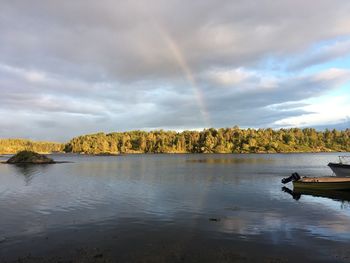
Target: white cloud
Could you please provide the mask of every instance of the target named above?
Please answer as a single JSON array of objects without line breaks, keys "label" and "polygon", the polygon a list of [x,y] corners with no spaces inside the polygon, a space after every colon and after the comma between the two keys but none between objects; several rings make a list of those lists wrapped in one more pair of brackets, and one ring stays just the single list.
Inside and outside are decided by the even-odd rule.
[{"label": "white cloud", "polygon": [[35,71],[30,71],[25,73],[25,77],[28,81],[33,82],[44,82],[46,79],[46,75],[44,73]]},{"label": "white cloud", "polygon": [[296,127],[317,126],[322,125],[326,123],[331,124],[335,124],[339,123],[344,122],[350,117],[350,95],[346,96],[324,96],[313,102],[305,106],[301,107],[305,112],[311,112],[311,113],[298,116],[289,117],[279,120],[274,123],[275,126],[286,127]]},{"label": "white cloud", "polygon": [[250,77],[252,77],[256,75],[256,73],[248,71],[242,68],[237,68],[235,69],[219,69],[211,70],[205,74],[208,76],[208,77],[221,86],[230,86],[235,85],[241,83],[246,80]]},{"label": "white cloud", "polygon": [[325,70],[315,74],[314,79],[317,81],[328,81],[337,80],[342,82],[350,80],[350,70],[346,69],[332,68]]},{"label": "white cloud", "polygon": [[43,82],[48,80],[45,73],[39,71],[28,69],[17,67],[12,66],[5,64],[1,64],[0,62],[0,71],[13,75],[13,76],[22,78],[30,82]]}]

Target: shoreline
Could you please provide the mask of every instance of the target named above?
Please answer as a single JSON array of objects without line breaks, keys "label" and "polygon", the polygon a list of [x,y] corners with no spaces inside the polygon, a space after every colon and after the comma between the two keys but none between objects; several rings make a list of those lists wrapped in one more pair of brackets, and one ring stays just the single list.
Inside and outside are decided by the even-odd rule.
[{"label": "shoreline", "polygon": [[[186,153],[177,152],[151,153],[153,152],[147,153],[119,153],[115,154],[103,153],[99,154],[89,153],[82,153],[76,152],[78,153],[68,152],[60,152],[46,153],[38,152],[39,154],[52,155],[78,155],[87,156],[106,157],[110,157],[130,155],[191,155],[189,154],[196,155],[228,155],[233,154],[238,155],[261,154],[273,154],[271,155],[278,154],[314,154],[321,153],[319,154],[330,153],[350,153],[350,152],[344,151],[297,151],[293,152],[243,152],[221,153]],[[17,154],[15,153],[0,153],[0,158],[6,158],[10,156]]]}]

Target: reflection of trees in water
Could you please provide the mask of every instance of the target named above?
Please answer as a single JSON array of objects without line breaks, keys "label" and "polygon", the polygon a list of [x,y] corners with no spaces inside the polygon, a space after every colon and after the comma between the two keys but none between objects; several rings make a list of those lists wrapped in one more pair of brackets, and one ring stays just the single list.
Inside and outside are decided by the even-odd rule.
[{"label": "reflection of trees in water", "polygon": [[16,164],[14,166],[17,174],[20,174],[24,180],[26,185],[29,185],[33,179],[33,178],[47,169],[47,165],[43,164],[42,165],[24,164]]},{"label": "reflection of trees in water", "polygon": [[298,201],[303,195],[307,196],[320,197],[331,199],[335,201],[337,201],[341,203],[341,209],[349,209],[350,207],[350,192],[348,191],[344,191],[324,190],[314,190],[304,189],[292,190],[287,187],[282,187],[282,191],[291,195],[294,199]]},{"label": "reflection of trees in water", "polygon": [[196,159],[192,159],[186,160],[186,162],[193,163],[199,163],[218,164],[256,164],[269,163],[274,162],[274,160],[261,158],[222,158],[220,155],[220,158],[210,158]]}]

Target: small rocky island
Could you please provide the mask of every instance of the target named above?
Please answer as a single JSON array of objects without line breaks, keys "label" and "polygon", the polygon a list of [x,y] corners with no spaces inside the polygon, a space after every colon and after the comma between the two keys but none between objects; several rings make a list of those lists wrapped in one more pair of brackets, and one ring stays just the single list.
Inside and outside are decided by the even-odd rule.
[{"label": "small rocky island", "polygon": [[6,163],[11,164],[52,164],[56,162],[52,159],[47,157],[47,156],[31,151],[28,151],[24,150],[26,151],[21,151],[16,154],[9,159],[8,159]]}]

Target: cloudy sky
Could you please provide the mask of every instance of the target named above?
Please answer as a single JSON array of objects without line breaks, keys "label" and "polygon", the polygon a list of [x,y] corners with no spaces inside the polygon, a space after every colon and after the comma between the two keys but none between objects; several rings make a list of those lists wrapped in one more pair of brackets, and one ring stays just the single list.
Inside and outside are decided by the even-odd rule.
[{"label": "cloudy sky", "polygon": [[346,0],[227,0],[195,0],[191,1],[159,0],[142,1],[92,0],[61,1],[55,0],[0,0],[0,137],[16,137],[63,141],[77,135],[102,131],[106,132],[139,129],[172,129],[176,130],[239,126],[244,128],[274,127],[350,127],[350,1]]}]

